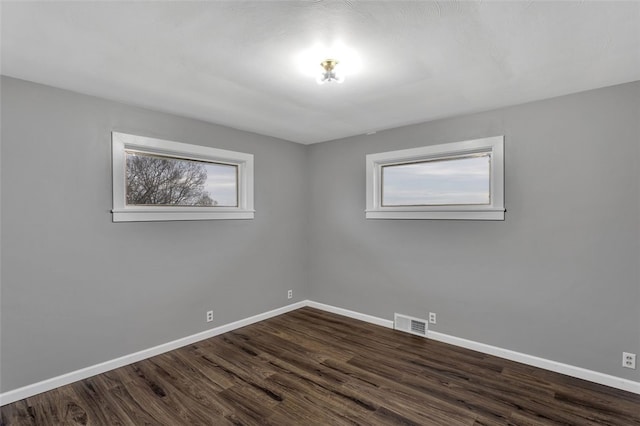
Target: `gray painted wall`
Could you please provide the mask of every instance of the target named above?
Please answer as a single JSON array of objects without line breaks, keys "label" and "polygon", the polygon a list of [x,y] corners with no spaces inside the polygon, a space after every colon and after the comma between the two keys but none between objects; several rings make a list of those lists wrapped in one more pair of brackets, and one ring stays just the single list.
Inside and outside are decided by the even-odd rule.
[{"label": "gray painted wall", "polygon": [[[621,351],[640,352],[640,82],[464,117],[433,122],[308,147],[5,77],[2,83],[1,220],[1,391],[4,392],[286,305],[286,289],[294,289],[294,301],[306,298],[389,319],[397,312],[425,318],[429,310],[439,313],[434,330],[638,381],[640,372],[621,368]],[[110,133],[111,129],[255,154],[256,219],[252,221],[216,221],[113,224],[111,218]],[[507,218],[504,222],[365,220],[365,154],[505,134]],[[215,322],[204,323],[204,311],[214,309]]]},{"label": "gray painted wall", "polygon": [[[433,330],[633,380],[640,380],[640,371],[621,368],[622,351],[640,353],[640,82],[624,85],[452,119],[443,120],[310,146],[311,205],[310,288],[312,300],[392,320],[394,311],[426,319],[429,311],[438,313],[438,321]],[[417,220],[365,220],[365,154],[464,140],[505,134],[506,220],[502,222]]]},{"label": "gray painted wall", "polygon": [[[2,119],[1,192],[2,196],[1,345],[1,391],[6,391],[112,359],[288,304],[286,290],[294,289],[294,301],[307,298],[306,245],[307,213],[306,146],[134,107],[9,78],[2,78]],[[252,153],[255,157],[255,219],[244,221],[205,221],[149,223],[112,223],[111,160],[110,133],[112,129],[182,142]],[[205,323],[205,310],[214,310],[215,322]]]}]

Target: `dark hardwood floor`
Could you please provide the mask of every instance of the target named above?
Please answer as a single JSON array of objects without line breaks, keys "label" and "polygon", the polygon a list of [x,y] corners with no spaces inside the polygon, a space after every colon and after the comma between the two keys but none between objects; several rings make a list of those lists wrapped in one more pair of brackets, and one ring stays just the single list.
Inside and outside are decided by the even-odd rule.
[{"label": "dark hardwood floor", "polygon": [[381,425],[640,425],[640,396],[573,378],[309,308],[304,308],[140,362],[1,407],[2,425]]}]

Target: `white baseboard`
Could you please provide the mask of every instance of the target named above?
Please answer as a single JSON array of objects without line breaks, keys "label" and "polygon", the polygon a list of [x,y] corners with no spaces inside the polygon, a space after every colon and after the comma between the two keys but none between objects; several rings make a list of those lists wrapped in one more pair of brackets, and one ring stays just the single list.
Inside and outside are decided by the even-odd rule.
[{"label": "white baseboard", "polygon": [[465,339],[433,331],[428,331],[427,338],[465,348],[517,362],[570,376],[634,393],[640,394],[640,382],[630,380],[590,370],[575,366],[554,361],[543,358]]},{"label": "white baseboard", "polygon": [[[389,328],[393,328],[393,321],[309,300],[305,300],[244,319],[134,353],[16,389],[0,394],[0,406],[8,404],[62,386],[161,354],[206,339],[307,306]],[[469,340],[433,331],[428,331],[427,338],[462,347],[548,370],[634,393],[640,394],[640,382],[633,381],[538,357]]]},{"label": "white baseboard", "polygon": [[370,323],[388,328],[393,328],[394,326],[393,321],[349,310],[308,300],[307,301],[307,306],[329,312],[348,317]]},{"label": "white baseboard", "polygon": [[[428,330],[426,337],[431,339],[502,358],[566,375],[634,393],[640,395],[640,382],[630,380],[546,359],[486,344]],[[393,321],[388,320],[316,302],[308,301],[308,306],[356,319],[386,327],[393,328]]]},{"label": "white baseboard", "polygon": [[81,380],[130,364],[213,337],[257,322],[307,306],[307,301],[302,301],[244,319],[227,324],[147,349],[104,362],[39,382],[0,394],[0,406],[4,405]]}]

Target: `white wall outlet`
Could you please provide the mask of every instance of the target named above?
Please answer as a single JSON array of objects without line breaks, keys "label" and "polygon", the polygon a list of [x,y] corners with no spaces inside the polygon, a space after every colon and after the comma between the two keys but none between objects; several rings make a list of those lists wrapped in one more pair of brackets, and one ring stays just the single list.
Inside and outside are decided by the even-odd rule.
[{"label": "white wall outlet", "polygon": [[636,354],[632,353],[623,352],[622,366],[626,368],[635,369],[636,367]]},{"label": "white wall outlet", "polygon": [[292,299],[293,295],[293,290],[288,290],[287,294],[287,298],[290,299]]},{"label": "white wall outlet", "polygon": [[206,321],[208,322],[212,322],[213,320],[213,311],[207,311],[206,314]]},{"label": "white wall outlet", "polygon": [[437,322],[437,318],[436,313],[432,312],[429,312],[428,317],[428,319],[429,323],[434,324],[438,323]]}]

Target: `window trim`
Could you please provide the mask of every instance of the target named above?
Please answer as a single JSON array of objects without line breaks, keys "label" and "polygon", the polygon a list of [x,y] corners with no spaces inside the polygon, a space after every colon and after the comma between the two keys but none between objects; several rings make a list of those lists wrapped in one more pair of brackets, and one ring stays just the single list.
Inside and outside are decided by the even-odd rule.
[{"label": "window trim", "polygon": [[[366,155],[366,208],[365,215],[367,219],[443,219],[466,220],[504,220],[504,136],[490,137],[459,142],[440,144],[408,149]],[[475,153],[487,153],[491,154],[490,183],[490,204],[484,204],[416,206],[382,206],[382,166],[412,163],[428,160],[441,159]]]},{"label": "window trim", "polygon": [[[244,153],[141,136],[113,131],[112,136],[113,209],[113,222],[154,221],[208,220],[217,219],[254,219],[253,190],[254,177],[253,166],[253,155]],[[145,153],[167,156],[183,159],[222,163],[236,166],[238,175],[238,207],[162,206],[126,205],[126,150],[133,150]]]}]

